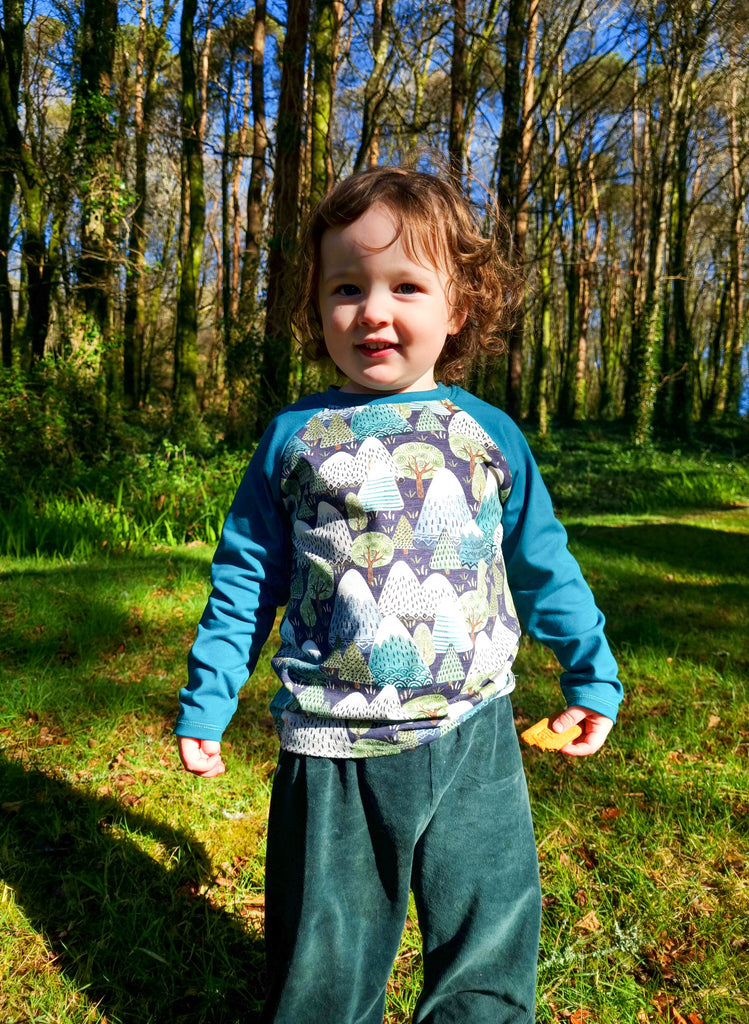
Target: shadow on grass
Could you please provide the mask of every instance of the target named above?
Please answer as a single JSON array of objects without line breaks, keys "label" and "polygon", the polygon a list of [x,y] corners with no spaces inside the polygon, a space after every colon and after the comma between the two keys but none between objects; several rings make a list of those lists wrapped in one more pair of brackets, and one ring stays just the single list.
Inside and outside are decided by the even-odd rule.
[{"label": "shadow on grass", "polygon": [[646,643],[660,653],[688,655],[703,660],[714,655],[738,668],[749,663],[742,640],[749,625],[749,534],[704,528],[682,523],[656,523],[625,526],[571,526],[568,531],[573,552],[579,558],[608,620],[607,632],[613,640],[639,646]]},{"label": "shadow on grass", "polygon": [[734,577],[738,574],[749,578],[749,534],[717,529],[708,529],[688,524],[668,522],[664,523],[649,523],[614,527],[573,525],[568,528],[569,537],[576,542],[604,553],[629,556],[648,563],[652,563],[675,570],[718,576]]},{"label": "shadow on grass", "polygon": [[[34,928],[42,934],[58,968],[112,1021],[124,1024],[244,1024],[258,1020],[263,990],[263,944],[226,911],[214,905],[200,887],[209,879],[209,863],[203,847],[188,836],[142,814],[126,810],[111,799],[86,796],[66,782],[0,758],[0,877],[14,890],[16,902]],[[145,853],[137,840],[159,845],[164,864]]]},{"label": "shadow on grass", "polygon": [[[210,562],[206,559],[179,550],[158,552],[147,556],[124,554],[80,564],[51,564],[37,569],[32,563],[0,573],[2,588],[1,605],[13,609],[13,614],[0,618],[0,646],[7,659],[16,658],[23,661],[74,660],[79,663],[94,661],[103,651],[117,651],[121,644],[139,635],[140,625],[133,613],[133,606],[138,604],[136,594],[146,597],[156,588],[172,592],[177,600],[186,582],[204,584],[207,593]],[[190,622],[190,629],[198,624]]]}]

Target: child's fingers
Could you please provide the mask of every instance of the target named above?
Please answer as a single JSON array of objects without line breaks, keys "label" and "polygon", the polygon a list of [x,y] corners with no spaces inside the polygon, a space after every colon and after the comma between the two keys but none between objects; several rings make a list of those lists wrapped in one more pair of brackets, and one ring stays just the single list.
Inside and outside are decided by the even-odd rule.
[{"label": "child's fingers", "polygon": [[205,778],[215,777],[225,771],[225,766],[222,760],[220,751],[221,747],[220,742],[184,737],[178,737],[178,744],[180,757],[186,770],[192,773]]},{"label": "child's fingers", "polygon": [[562,732],[577,724],[582,728],[582,734],[575,740],[562,748],[562,752],[571,756],[586,756],[594,753],[602,747],[614,724],[611,719],[601,714],[579,706],[571,706],[557,716],[549,725],[554,732]]}]

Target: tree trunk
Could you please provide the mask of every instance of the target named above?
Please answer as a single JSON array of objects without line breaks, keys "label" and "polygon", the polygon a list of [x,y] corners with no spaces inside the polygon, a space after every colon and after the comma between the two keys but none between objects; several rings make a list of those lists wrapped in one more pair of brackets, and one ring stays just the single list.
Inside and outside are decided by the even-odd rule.
[{"label": "tree trunk", "polygon": [[[2,366],[11,368],[13,361],[13,338],[14,316],[11,284],[8,271],[8,253],[10,249],[11,229],[11,210],[15,193],[15,177],[9,169],[0,174],[0,336],[2,344]],[[0,167],[7,166],[4,141],[2,137],[2,130],[0,126]]]},{"label": "tree trunk", "polygon": [[[581,177],[578,193],[581,203],[581,219],[584,227],[580,237],[580,278],[579,305],[577,317],[577,354],[573,393],[572,420],[578,422],[586,417],[588,354],[588,333],[591,311],[591,297],[593,273],[598,257],[601,238],[601,224],[597,184],[591,137],[591,152],[585,167],[585,177]],[[592,216],[595,237],[592,245],[588,245],[589,223]],[[589,136],[594,135],[592,122],[589,127]]]},{"label": "tree trunk", "polygon": [[[242,294],[250,310],[254,314],[258,267],[263,227],[267,140],[264,80],[265,41],[266,27],[266,0],[258,0],[255,6],[252,66],[252,99],[253,143],[248,191],[247,220],[247,233],[242,281]],[[243,317],[242,326],[246,331],[251,320]]]},{"label": "tree trunk", "polygon": [[255,5],[251,81],[252,133],[252,148],[248,189],[246,231],[241,273],[237,331],[226,354],[226,369],[229,398],[227,422],[227,438],[234,444],[247,444],[252,439],[257,413],[257,370],[260,329],[256,322],[258,280],[265,207],[267,131],[266,126],[264,76],[266,21],[266,0],[259,0]]},{"label": "tree trunk", "polygon": [[705,422],[710,420],[719,412],[721,396],[723,357],[723,340],[727,332],[728,311],[731,283],[730,272],[724,276],[714,317],[714,325],[709,340],[707,369],[700,416],[701,421]]},{"label": "tree trunk", "polygon": [[354,163],[354,172],[377,165],[379,152],[378,141],[378,111],[387,93],[386,72],[389,64],[388,58],[393,27],[391,0],[374,0],[373,29],[373,65],[365,86],[364,94],[360,143]]},{"label": "tree trunk", "polygon": [[284,41],[277,124],[277,151],[273,187],[273,232],[269,247],[266,327],[263,345],[263,385],[259,403],[258,430],[263,429],[270,417],[288,402],[290,362],[290,339],[285,310],[293,283],[288,278],[289,266],[298,230],[298,200],[304,100],[303,96],[305,61],[309,22],[309,6],[306,0],[289,0],[286,37]]},{"label": "tree trunk", "polygon": [[244,89],[242,105],[242,119],[238,136],[238,156],[234,163],[231,181],[231,261],[232,268],[231,283],[230,312],[235,336],[240,329],[239,313],[242,254],[242,245],[244,229],[240,198],[244,165],[248,139],[251,102],[251,61],[244,61]]},{"label": "tree trunk", "polygon": [[[343,18],[343,5],[341,0],[316,0],[314,14],[312,41],[313,70],[309,120],[310,142],[310,177],[309,188],[304,190],[308,197],[308,206],[312,207],[322,198],[333,184],[332,150],[331,145],[337,56],[340,30]],[[314,363],[304,362],[302,366],[301,389],[303,394],[326,390],[329,385],[335,382],[337,375],[336,367],[325,361]]]},{"label": "tree trunk", "polygon": [[540,305],[540,328],[534,372],[535,417],[537,422],[539,437],[546,438],[549,432],[549,408],[548,403],[549,371],[552,337],[551,326],[552,273],[553,255],[552,238],[553,216],[548,209],[548,203],[545,196],[542,198],[541,219],[541,233],[539,257],[540,289],[539,301]]},{"label": "tree trunk", "polygon": [[[523,83],[522,127],[520,145],[513,255],[516,264],[524,273],[526,245],[528,233],[531,155],[534,132],[532,117],[534,102],[535,65],[539,7],[539,0],[530,0]],[[523,303],[509,336],[508,343],[507,410],[515,418],[522,416],[522,380],[525,321],[525,303]]]},{"label": "tree trunk", "polygon": [[235,89],[235,48],[230,38],[227,42],[227,59],[228,67],[222,95],[223,107],[223,140],[220,164],[221,219],[220,257],[218,263],[219,320],[222,326],[224,352],[228,352],[232,347],[235,328],[232,303],[233,249],[233,211],[230,196],[230,190],[232,178],[232,149],[236,150],[234,161],[235,165],[242,163],[242,153],[240,140],[235,137],[232,113]]},{"label": "tree trunk", "polygon": [[2,365],[9,368],[13,361],[13,339],[14,321],[11,284],[8,272],[8,255],[11,245],[11,211],[16,189],[15,170],[16,161],[13,149],[13,130],[17,128],[17,120],[21,67],[24,45],[23,0],[3,0],[3,23],[0,27],[0,333],[2,337]]},{"label": "tree trunk", "polygon": [[135,80],[134,86],[135,204],[130,226],[128,249],[128,272],[126,284],[123,341],[123,396],[125,407],[136,408],[141,399],[145,318],[144,274],[146,243],[147,166],[149,137],[149,119],[147,114],[150,104],[146,95],[153,80],[155,60],[149,61],[149,68],[146,72],[146,34],[148,30],[146,0],[141,0],[139,14],[139,28],[137,42]]},{"label": "tree trunk", "polygon": [[333,116],[335,69],[339,35],[343,14],[342,0],[316,0],[312,43],[314,67],[312,98],[311,131],[311,175],[308,205],[313,206],[328,190],[333,182],[333,172],[331,146],[331,135]]},{"label": "tree trunk", "polygon": [[733,41],[729,49],[730,71],[729,130],[729,148],[731,164],[731,211],[730,250],[730,279],[731,285],[730,318],[726,357],[725,385],[721,390],[721,403],[724,416],[730,420],[738,415],[741,390],[741,360],[743,347],[744,299],[743,275],[744,225],[744,209],[746,201],[746,192],[743,180],[742,165],[746,154],[741,152],[737,119],[738,97],[738,76]]},{"label": "tree trunk", "polygon": [[[686,197],[686,188],[679,180],[679,162],[686,162],[686,154],[680,155],[681,140],[688,138],[693,110],[693,92],[707,42],[708,32],[728,5],[724,0],[683,4],[675,7],[668,33],[664,34],[655,22],[651,26],[651,43],[659,52],[664,76],[659,80],[657,97],[651,97],[649,116],[652,124],[658,119],[658,132],[651,131],[651,153],[652,179],[649,200],[649,255],[642,314],[634,321],[626,409],[635,443],[647,442],[653,430],[653,413],[657,398],[656,369],[661,362],[660,355],[666,294],[663,270],[668,235],[669,211],[672,192],[678,207],[682,186]],[[682,332],[680,344],[684,353],[688,342],[688,327],[683,323],[676,328]],[[686,302],[676,289],[677,303]],[[688,414],[689,410],[680,409],[680,415]],[[678,230],[686,230],[684,223]]]},{"label": "tree trunk", "polygon": [[599,304],[601,320],[600,333],[600,361],[599,384],[600,391],[598,415],[610,419],[616,415],[617,383],[617,376],[621,363],[621,296],[620,269],[617,255],[619,247],[613,210],[609,208],[607,215],[606,242],[606,257],[602,275],[602,282],[599,292]]},{"label": "tree trunk", "polygon": [[667,427],[680,438],[688,439],[691,434],[692,418],[694,346],[687,308],[687,284],[688,264],[687,239],[690,222],[688,195],[689,121],[685,119],[686,128],[680,134],[677,150],[674,178],[674,200],[673,237],[670,260],[672,285],[671,306],[674,338],[671,363],[667,367],[668,380],[665,390],[668,396]]},{"label": "tree trunk", "polygon": [[[518,251],[517,227],[520,168],[523,139],[522,105],[523,101],[522,59],[524,42],[528,34],[528,19],[529,0],[509,0],[505,44],[505,79],[503,93],[503,112],[499,151],[498,201],[512,228],[512,260],[522,263],[523,254]],[[509,346],[505,406],[509,415],[519,419],[522,413],[522,327],[510,336]]]},{"label": "tree trunk", "polygon": [[575,414],[575,386],[580,338],[581,297],[583,290],[583,271],[582,242],[584,206],[581,196],[582,184],[579,165],[583,158],[584,134],[580,121],[580,129],[574,143],[566,137],[563,144],[565,148],[568,201],[564,215],[569,224],[568,233],[560,232],[560,246],[565,286],[566,314],[566,326],[561,354],[561,367],[558,400],[558,412],[561,420],[568,424],[573,422]]},{"label": "tree trunk", "polygon": [[458,186],[462,185],[465,162],[465,146],[466,142],[465,121],[467,94],[467,77],[465,37],[466,31],[466,0],[453,0],[453,37],[450,79],[450,116],[448,146],[449,161],[451,173]]},{"label": "tree trunk", "polygon": [[528,30],[527,19],[530,0],[508,0],[507,23],[505,42],[505,76],[503,92],[503,113],[499,149],[499,170],[497,190],[500,205],[514,229],[515,224],[517,193],[522,134],[522,107],[523,91],[522,64],[523,48]]},{"label": "tree trunk", "polygon": [[646,231],[647,245],[647,266],[645,270],[641,301],[634,310],[630,356],[627,379],[626,412],[634,442],[641,445],[651,438],[656,397],[656,368],[659,362],[664,291],[664,260],[666,248],[669,203],[672,184],[673,157],[676,128],[675,123],[676,110],[673,103],[666,103],[667,109],[662,110],[658,133],[653,132],[652,123],[655,116],[652,105],[647,116],[648,120],[649,154],[651,168],[648,219]]},{"label": "tree trunk", "polygon": [[[0,120],[2,127],[3,176],[9,189],[14,176],[20,192],[21,252],[21,266],[18,316],[14,332],[18,337],[20,361],[25,364],[41,359],[44,355],[50,320],[52,284],[60,238],[59,215],[55,215],[49,229],[43,170],[20,128],[18,106],[24,49],[23,5],[20,0],[3,0],[2,50],[0,57]],[[7,326],[3,323],[3,345],[8,345]],[[63,153],[62,175],[65,170]],[[11,297],[7,291],[5,301]]]},{"label": "tree trunk", "polygon": [[185,176],[186,222],[183,227],[184,250],[182,254],[180,283],[177,301],[174,369],[175,413],[177,431],[188,430],[197,417],[198,333],[198,285],[205,224],[205,205],[202,155],[199,131],[200,118],[194,34],[198,0],[184,0],[180,25],[180,62],[182,82],[181,112],[183,171]]},{"label": "tree trunk", "polygon": [[111,230],[115,219],[113,208],[116,198],[112,190],[114,133],[112,122],[112,104],[110,96],[118,18],[118,0],[85,0],[80,29],[81,38],[78,82],[71,115],[71,139],[77,143],[79,154],[79,173],[85,183],[81,209],[81,249],[77,270],[89,330],[93,330],[106,344],[111,334],[112,264]]}]

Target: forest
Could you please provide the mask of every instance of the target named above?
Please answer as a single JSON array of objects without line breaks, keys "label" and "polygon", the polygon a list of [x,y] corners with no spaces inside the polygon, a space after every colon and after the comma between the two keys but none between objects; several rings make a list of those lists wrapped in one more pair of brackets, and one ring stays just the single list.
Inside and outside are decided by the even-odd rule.
[{"label": "forest", "polygon": [[[172,733],[186,658],[208,595],[211,558],[229,505],[267,419],[286,403],[335,381],[334,367],[305,362],[287,323],[296,241],[306,213],[333,182],[368,165],[408,163],[458,179],[490,231],[498,207],[508,228],[500,241],[526,281],[522,312],[501,356],[467,367],[466,386],[520,421],[576,557],[604,615],[626,695],[617,727],[595,758],[572,758],[523,746],[544,893],[536,1024],[746,1024],[749,1012],[749,801],[746,783],[749,748],[749,346],[746,341],[749,171],[749,0],[256,0],[0,0],[0,1024],[248,1024],[259,1019],[264,993],[264,878],[268,808],[279,742],[267,708],[279,685],[270,660],[281,644],[279,618],[222,743],[228,773],[209,782],[182,770]],[[462,431],[443,447],[405,440],[391,456],[426,512],[411,524],[380,477],[346,498],[355,537],[328,520],[299,612],[307,628],[333,596],[331,548],[366,591],[418,534],[441,534],[428,506],[440,460],[471,463],[477,449]],[[559,665],[543,644],[522,638],[513,708],[518,733],[559,706]],[[410,1023],[424,978],[418,917],[412,905],[386,995],[385,1024]],[[436,641],[472,644],[489,602],[467,590],[441,622]],[[413,621],[434,604],[439,577],[394,573],[380,600],[408,606]],[[482,523],[459,544],[436,541],[433,557],[446,581],[455,562],[485,567]],[[335,649],[352,680],[388,682],[385,664]],[[402,654],[414,674],[436,640],[422,620]],[[345,437],[347,422],[311,420],[310,439]],[[393,517],[391,534],[363,530],[373,508]],[[320,471],[337,488],[341,463],[331,457]],[[456,682],[465,667],[445,655],[444,679]],[[399,416],[392,406],[359,415]]]},{"label": "forest", "polygon": [[686,439],[702,424],[731,423],[747,413],[746,293],[749,102],[749,5],[741,0],[497,0],[416,1],[296,0],[248,5],[232,0],[44,0],[3,0],[0,65],[0,320],[4,433],[22,421],[36,431],[61,392],[95,424],[161,422],[175,441],[195,436],[201,428],[234,444],[251,445],[276,409],[334,379],[331,367],[304,364],[287,325],[291,258],[302,217],[335,180],[367,165],[409,162],[456,177],[481,211],[496,199],[507,218],[507,250],[527,280],[524,309],[501,358],[469,367],[467,384],[545,435],[555,422],[622,421],[637,444],[659,435]]}]

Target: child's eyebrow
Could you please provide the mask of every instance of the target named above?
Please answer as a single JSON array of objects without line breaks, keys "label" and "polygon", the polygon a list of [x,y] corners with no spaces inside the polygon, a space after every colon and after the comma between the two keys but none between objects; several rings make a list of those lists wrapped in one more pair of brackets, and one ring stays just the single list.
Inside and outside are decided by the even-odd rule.
[{"label": "child's eyebrow", "polygon": [[347,264],[342,264],[339,266],[335,266],[328,269],[321,269],[319,279],[321,283],[324,282],[337,281],[343,279],[352,279],[355,275],[355,271]]},{"label": "child's eyebrow", "polygon": [[[420,275],[430,275],[434,273],[444,273],[437,266],[426,261],[422,262],[407,258],[400,260],[392,260],[389,271],[392,276],[406,278],[416,277]],[[352,277],[363,270],[353,267],[347,262],[327,267],[321,268],[320,279],[326,281],[342,277]]]}]

